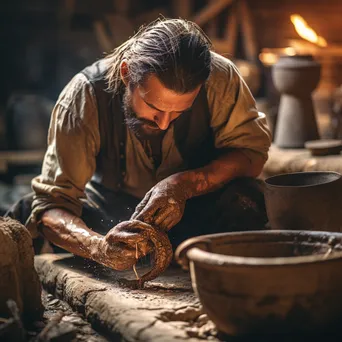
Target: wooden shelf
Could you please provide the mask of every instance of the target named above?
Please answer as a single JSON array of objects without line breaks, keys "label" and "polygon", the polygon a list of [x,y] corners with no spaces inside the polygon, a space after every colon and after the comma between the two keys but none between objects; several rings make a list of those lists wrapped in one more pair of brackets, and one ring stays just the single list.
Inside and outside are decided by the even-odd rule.
[{"label": "wooden shelf", "polygon": [[6,173],[9,165],[24,166],[24,165],[41,164],[44,158],[45,150],[33,150],[25,151],[0,151],[0,173]]}]

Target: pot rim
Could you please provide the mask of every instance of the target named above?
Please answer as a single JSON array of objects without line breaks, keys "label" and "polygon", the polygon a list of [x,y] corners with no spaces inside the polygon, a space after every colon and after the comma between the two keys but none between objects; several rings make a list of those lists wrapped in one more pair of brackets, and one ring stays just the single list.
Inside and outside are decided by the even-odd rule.
[{"label": "pot rim", "polygon": [[[264,181],[267,186],[278,188],[308,188],[320,186],[335,182],[341,179],[342,175],[340,173],[333,171],[301,171],[303,172],[283,173],[266,178]],[[305,174],[334,174],[339,177],[335,179],[327,181],[322,183],[309,185],[279,185],[270,183],[267,181],[274,179],[278,177],[296,175],[300,175]]]},{"label": "pot rim", "polygon": [[[272,258],[260,257],[245,257],[229,255],[224,255],[203,250],[195,246],[186,251],[186,256],[189,261],[199,263],[203,265],[207,265],[221,267],[227,266],[240,267],[247,267],[288,266],[298,266],[310,264],[327,262],[335,260],[342,259],[342,251],[333,251],[334,244],[331,244],[332,252],[330,253],[312,255],[289,257],[276,257]],[[207,241],[213,238],[229,234],[235,234],[236,237],[240,236],[257,235],[264,235],[269,237],[276,236],[280,233],[286,232],[290,236],[294,235],[299,236],[305,234],[313,238],[321,235],[333,240],[337,237],[341,239],[338,242],[342,243],[342,234],[340,233],[317,231],[312,231],[276,230],[272,231],[262,230],[263,231],[228,233],[205,235],[201,236],[201,238],[197,240],[200,244],[201,241]],[[286,242],[286,240],[279,240],[279,242],[283,241]],[[328,240],[326,244],[330,244]]]}]

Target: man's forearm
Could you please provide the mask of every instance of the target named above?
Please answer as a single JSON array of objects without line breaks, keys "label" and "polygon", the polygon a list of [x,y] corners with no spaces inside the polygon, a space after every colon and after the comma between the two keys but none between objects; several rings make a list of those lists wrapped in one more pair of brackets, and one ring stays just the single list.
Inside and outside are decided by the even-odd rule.
[{"label": "man's forearm", "polygon": [[87,258],[92,258],[96,251],[100,242],[103,238],[103,236],[93,231],[87,227],[83,220],[65,210],[56,208],[48,210],[41,215],[41,231],[46,238],[54,244],[76,255]]},{"label": "man's forearm", "polygon": [[264,161],[261,157],[252,161],[245,155],[245,154],[238,150],[234,150],[221,156],[204,167],[193,170],[183,172],[175,175],[175,181],[179,182],[184,185],[184,188],[186,192],[186,197],[190,198],[202,195],[216,190],[220,188],[225,184],[237,177],[257,177],[263,169]]}]

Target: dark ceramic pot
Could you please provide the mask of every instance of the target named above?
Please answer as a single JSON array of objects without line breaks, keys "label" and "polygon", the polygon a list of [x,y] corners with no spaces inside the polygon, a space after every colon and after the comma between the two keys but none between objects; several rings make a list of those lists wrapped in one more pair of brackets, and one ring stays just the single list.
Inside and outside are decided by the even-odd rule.
[{"label": "dark ceramic pot", "polygon": [[275,176],[265,179],[265,201],[269,222],[271,229],[280,230],[302,230],[325,231],[331,231],[340,232],[342,227],[341,203],[342,183],[341,174],[333,172],[324,171],[320,172],[305,172],[285,174]]},{"label": "dark ceramic pot", "polygon": [[176,251],[176,258],[183,268],[190,268],[192,285],[210,319],[215,323],[219,331],[232,335],[239,335],[261,333],[307,333],[339,330],[342,314],[342,233],[295,231],[256,231],[207,235],[189,239],[182,243]]},{"label": "dark ceramic pot", "polygon": [[319,139],[317,126],[311,94],[318,84],[320,77],[320,64],[313,59],[312,56],[306,55],[302,56],[282,56],[272,69],[272,76],[275,87],[281,94],[274,141],[277,146],[285,148],[303,148],[306,141]]}]

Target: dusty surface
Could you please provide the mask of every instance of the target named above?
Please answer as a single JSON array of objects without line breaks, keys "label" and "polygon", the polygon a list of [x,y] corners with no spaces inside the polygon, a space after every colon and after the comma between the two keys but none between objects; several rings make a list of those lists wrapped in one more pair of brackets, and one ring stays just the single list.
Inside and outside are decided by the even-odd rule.
[{"label": "dusty surface", "polygon": [[[42,293],[42,301],[45,309],[44,313],[43,322],[42,326],[45,327],[48,322],[51,322],[52,319],[58,315],[62,314],[61,323],[59,324],[66,324],[71,325],[71,329],[74,330],[74,337],[73,341],[82,342],[80,341],[89,342],[106,342],[110,340],[100,335],[95,331],[91,327],[90,323],[83,319],[83,317],[77,313],[73,311],[71,307],[65,302],[44,291]],[[31,339],[34,341],[34,338]]]},{"label": "dusty surface", "polygon": [[[209,340],[218,341],[217,333],[213,324],[203,313],[199,302],[192,290],[189,275],[178,268],[171,268],[155,280],[145,283],[145,290],[133,290],[120,287],[116,280],[122,276],[134,278],[134,271],[120,272],[113,271],[91,262],[76,258],[68,254],[60,255],[46,254],[35,257],[35,265],[44,288],[50,293],[64,300],[76,311],[85,316],[95,329],[109,336],[111,340],[138,341],[194,341]],[[138,267],[138,273],[146,272],[144,271]]]},{"label": "dusty surface", "polygon": [[264,167],[262,176],[267,177],[283,173],[299,172],[306,171],[333,171],[342,173],[342,155],[316,156],[312,156],[308,150],[304,149],[280,149],[273,145],[270,150],[269,158]]},{"label": "dusty surface", "polygon": [[41,288],[37,274],[34,268],[34,254],[32,246],[32,239],[27,229],[17,221],[7,218],[0,217],[0,309],[0,317],[9,317],[9,312],[6,303],[8,299],[14,300],[19,308],[19,312],[23,314],[23,318],[28,321],[40,317],[42,312],[41,297]]}]

